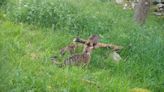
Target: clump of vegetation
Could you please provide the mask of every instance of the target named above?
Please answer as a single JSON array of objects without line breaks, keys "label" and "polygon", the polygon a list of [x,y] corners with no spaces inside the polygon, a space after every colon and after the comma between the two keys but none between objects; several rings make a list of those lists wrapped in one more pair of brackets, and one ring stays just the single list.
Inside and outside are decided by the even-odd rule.
[{"label": "clump of vegetation", "polygon": [[[93,0],[87,1],[80,1],[80,3],[76,0],[54,0],[56,1],[49,0],[43,1],[41,2],[37,0],[24,0],[20,2],[16,1],[8,4],[8,10],[7,12],[9,16],[9,18],[17,22],[25,22],[29,24],[33,24],[42,26],[43,27],[51,27],[56,30],[59,29],[71,32],[76,34],[77,35],[81,33],[85,33],[82,31],[87,31],[87,33],[104,33],[111,30],[112,26],[121,20],[121,15],[119,19],[115,20],[114,18],[113,20],[113,16],[120,16],[116,13],[112,14],[111,12],[114,8],[115,7],[112,3],[108,2],[92,1]],[[109,9],[108,6],[111,6]],[[121,10],[117,10],[120,11],[121,13]],[[87,4],[87,8],[86,6]]]},{"label": "clump of vegetation", "polygon": [[7,0],[0,0],[0,8],[1,8],[5,5],[7,4]]}]

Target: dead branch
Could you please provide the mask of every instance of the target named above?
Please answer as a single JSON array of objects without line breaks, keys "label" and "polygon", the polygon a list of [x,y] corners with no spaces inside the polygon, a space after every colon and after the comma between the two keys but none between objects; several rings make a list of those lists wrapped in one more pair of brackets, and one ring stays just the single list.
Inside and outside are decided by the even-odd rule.
[{"label": "dead branch", "polygon": [[73,42],[79,42],[77,43],[85,44],[86,42],[87,41],[79,38],[75,38],[74,37]]},{"label": "dead branch", "polygon": [[[124,47],[120,46],[119,46],[112,44],[98,43],[97,42],[94,46],[94,48],[110,48],[114,51],[118,51],[122,49]],[[87,44],[88,41],[83,39],[77,38],[76,38],[72,41],[83,44]]]},{"label": "dead branch", "polygon": [[118,51],[122,49],[124,47],[120,46],[119,46],[112,44],[99,43],[98,42],[96,46],[95,44],[95,48],[110,48],[114,51]]}]

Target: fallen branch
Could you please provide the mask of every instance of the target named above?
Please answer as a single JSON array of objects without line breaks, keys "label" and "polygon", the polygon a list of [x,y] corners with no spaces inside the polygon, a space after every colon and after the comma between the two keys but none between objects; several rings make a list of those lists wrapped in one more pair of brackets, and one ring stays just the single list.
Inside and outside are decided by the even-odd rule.
[{"label": "fallen branch", "polygon": [[[122,49],[124,47],[120,46],[119,46],[112,44],[99,43],[95,43],[97,44],[94,44],[94,48],[110,48],[114,51],[118,51]],[[87,44],[88,41],[83,39],[77,38],[76,38],[72,41],[83,44]]]}]

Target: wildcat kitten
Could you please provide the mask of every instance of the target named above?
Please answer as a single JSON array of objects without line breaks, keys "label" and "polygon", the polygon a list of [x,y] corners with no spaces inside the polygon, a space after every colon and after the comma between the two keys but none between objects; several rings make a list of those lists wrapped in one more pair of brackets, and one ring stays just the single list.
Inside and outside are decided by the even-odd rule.
[{"label": "wildcat kitten", "polygon": [[68,58],[64,61],[64,65],[77,65],[77,66],[81,65],[85,66],[85,65],[89,64],[91,56],[91,51],[92,53],[93,46],[86,46],[84,49],[83,53],[81,54],[76,54]]}]

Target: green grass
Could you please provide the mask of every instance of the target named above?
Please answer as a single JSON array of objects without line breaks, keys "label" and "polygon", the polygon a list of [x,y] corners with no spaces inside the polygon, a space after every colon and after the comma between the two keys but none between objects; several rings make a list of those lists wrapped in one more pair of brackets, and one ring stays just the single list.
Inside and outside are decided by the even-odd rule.
[{"label": "green grass", "polygon": [[[107,0],[85,0],[81,1],[77,0],[60,0],[52,1],[54,0],[43,1],[37,4],[31,0],[24,0],[22,7],[19,11],[18,2],[14,2],[14,0],[9,0],[8,4],[0,12],[0,84],[0,92],[20,92],[24,91],[37,92],[43,91],[54,92],[93,92],[127,92],[131,89],[136,88],[140,88],[147,89],[153,92],[164,92],[164,61],[164,30],[163,19],[150,15],[147,22],[144,26],[139,26],[132,20],[133,16],[132,11],[123,11],[120,6],[118,6]],[[93,51],[91,62],[88,68],[82,69],[80,67],[60,68],[54,65],[50,61],[50,57],[56,54],[59,58],[59,62],[62,62],[68,55],[62,58],[59,54],[60,49],[70,43],[74,37],[78,36],[85,38],[92,34],[100,34],[104,37],[99,42],[119,44],[125,47],[121,53],[123,59],[121,63],[119,64],[112,63],[112,61],[109,57],[110,49],[97,49]],[[31,11],[36,12],[29,15]],[[51,1],[53,5],[48,5]],[[51,10],[55,11],[52,14]],[[27,4],[29,6],[23,6]]]}]

